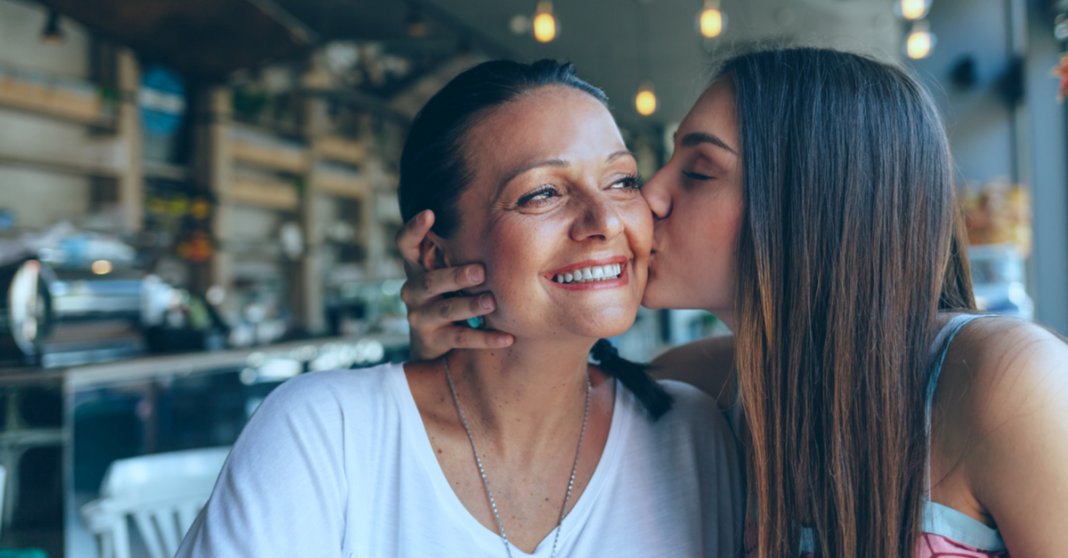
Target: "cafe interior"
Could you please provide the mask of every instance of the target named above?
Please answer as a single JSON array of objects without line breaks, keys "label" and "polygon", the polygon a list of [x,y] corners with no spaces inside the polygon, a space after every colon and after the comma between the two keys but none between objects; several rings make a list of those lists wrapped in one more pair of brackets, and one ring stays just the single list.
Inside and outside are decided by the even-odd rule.
[{"label": "cafe interior", "polygon": [[[399,295],[406,273],[393,239],[403,225],[396,197],[398,162],[409,122],[434,92],[466,67],[494,58],[570,60],[587,80],[603,89],[644,177],[670,157],[673,131],[708,79],[710,64],[728,51],[763,44],[819,45],[860,52],[907,66],[932,90],[949,130],[968,230],[977,302],[984,310],[1032,319],[1064,335],[1068,326],[1068,0],[154,0],[0,0],[0,551],[28,557],[169,556],[209,493],[228,450],[257,406],[277,385],[299,374],[401,361],[408,357],[408,320]],[[626,357],[647,361],[668,346],[727,331],[713,316],[700,311],[641,309],[633,329],[613,340]]]}]

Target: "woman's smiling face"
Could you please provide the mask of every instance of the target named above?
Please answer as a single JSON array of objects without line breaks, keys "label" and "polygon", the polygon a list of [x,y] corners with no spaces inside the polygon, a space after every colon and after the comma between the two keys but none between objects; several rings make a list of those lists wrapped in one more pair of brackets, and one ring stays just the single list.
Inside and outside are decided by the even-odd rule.
[{"label": "woman's smiling face", "polygon": [[487,265],[485,288],[493,292],[499,309],[488,317],[489,326],[522,338],[605,337],[621,333],[632,325],[646,282],[652,223],[649,208],[640,194],[635,158],[626,148],[611,114],[598,100],[579,90],[564,86],[545,86],[530,91],[486,113],[467,133],[461,146],[472,179],[456,205],[459,227],[449,238],[435,238],[448,266],[477,261]]},{"label": "woman's smiling face", "polygon": [[743,183],[738,124],[735,109],[733,88],[728,80],[721,80],[707,89],[681,123],[675,135],[673,154],[669,162],[648,181],[643,192],[656,218],[649,281],[643,304],[652,308],[692,308],[709,310],[731,327],[734,323],[737,242],[744,206]]}]

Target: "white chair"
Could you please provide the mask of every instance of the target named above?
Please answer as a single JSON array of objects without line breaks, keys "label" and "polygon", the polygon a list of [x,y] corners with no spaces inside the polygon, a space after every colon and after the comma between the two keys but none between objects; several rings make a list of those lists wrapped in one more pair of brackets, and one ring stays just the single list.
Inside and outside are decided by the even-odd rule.
[{"label": "white chair", "polygon": [[84,505],[81,510],[90,531],[96,536],[102,558],[131,558],[128,527],[128,518],[133,520],[150,558],[170,558],[175,554],[183,536],[210,495],[217,477],[229,452],[230,447],[216,447],[147,455],[113,461],[105,474],[101,488],[101,497]]}]

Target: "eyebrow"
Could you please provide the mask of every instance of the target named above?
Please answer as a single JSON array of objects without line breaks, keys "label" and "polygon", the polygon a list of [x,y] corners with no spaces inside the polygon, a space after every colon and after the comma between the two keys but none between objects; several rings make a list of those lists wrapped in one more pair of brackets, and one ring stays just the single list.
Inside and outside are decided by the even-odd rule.
[{"label": "eyebrow", "polygon": [[738,152],[716,135],[704,132],[692,132],[683,136],[681,140],[681,145],[685,147],[693,147],[701,144],[708,143],[719,147],[737,156]]},{"label": "eyebrow", "polygon": [[[553,158],[532,162],[521,166],[505,174],[499,182],[497,190],[500,191],[510,182],[518,176],[526,172],[536,168],[548,166],[549,167],[566,168],[570,166],[569,161]],[[636,160],[637,158],[635,154],[628,150],[620,150],[611,154],[606,158],[606,162],[612,162],[624,156],[630,156]]]}]

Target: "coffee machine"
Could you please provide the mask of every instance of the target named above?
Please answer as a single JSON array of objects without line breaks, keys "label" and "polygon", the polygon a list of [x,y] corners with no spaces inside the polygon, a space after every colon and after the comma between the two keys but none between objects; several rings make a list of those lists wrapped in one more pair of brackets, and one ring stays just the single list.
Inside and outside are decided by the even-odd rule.
[{"label": "coffee machine", "polygon": [[0,363],[5,366],[30,366],[49,367],[70,366],[133,356],[145,352],[141,321],[144,279],[138,270],[114,268],[108,261],[100,260],[84,266],[53,266],[37,258],[27,258],[0,266]]}]

